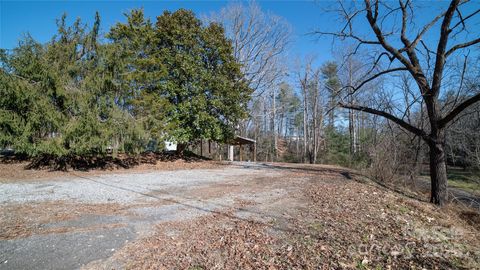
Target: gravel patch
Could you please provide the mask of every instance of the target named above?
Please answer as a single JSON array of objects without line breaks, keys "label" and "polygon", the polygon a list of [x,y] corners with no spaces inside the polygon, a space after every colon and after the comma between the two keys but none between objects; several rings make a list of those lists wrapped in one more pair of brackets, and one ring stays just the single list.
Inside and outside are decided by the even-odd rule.
[{"label": "gravel patch", "polygon": [[[278,176],[281,172],[275,171],[261,171],[238,167],[228,167],[224,169],[171,171],[129,174],[115,174],[92,177],[78,177],[48,182],[43,181],[39,182],[6,183],[0,184],[0,204],[7,203],[21,203],[45,201],[70,200],[80,203],[117,203],[126,204],[138,201],[152,201],[176,197],[170,192],[183,191],[203,185],[209,185],[238,178],[258,175],[267,176]],[[152,196],[152,192],[157,193]]]},{"label": "gravel patch", "polygon": [[[48,222],[41,220],[38,216],[25,216],[35,232],[31,235],[22,234],[7,240],[0,240],[0,269],[78,269],[92,262],[102,264],[129,241],[151,236],[157,224],[194,219],[203,215],[220,212],[224,209],[231,208],[240,200],[264,203],[271,199],[285,196],[286,192],[278,188],[267,192],[255,189],[265,178],[271,182],[273,177],[281,177],[284,172],[256,165],[239,163],[235,165],[212,169],[200,169],[123,174],[108,174],[96,176],[76,176],[60,179],[27,181],[0,183],[0,206],[46,204],[59,203],[72,208],[53,207],[53,211],[64,211],[58,213],[59,217],[70,209],[76,213],[66,219],[56,219],[57,213],[49,213],[53,220]],[[215,185],[234,186],[248,186],[251,182],[254,189],[236,190],[224,194],[210,191]],[[75,212],[71,206],[88,205],[101,205],[106,208],[105,213]],[[246,208],[238,210],[238,217],[258,214]],[[0,230],[3,218],[12,217],[11,213],[2,213],[0,209]],[[114,206],[109,213],[108,205],[121,205],[121,209]]]}]

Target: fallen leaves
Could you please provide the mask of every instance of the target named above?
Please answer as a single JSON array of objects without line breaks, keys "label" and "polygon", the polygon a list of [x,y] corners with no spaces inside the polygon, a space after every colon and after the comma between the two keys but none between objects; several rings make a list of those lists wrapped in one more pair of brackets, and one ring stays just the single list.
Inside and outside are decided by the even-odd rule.
[{"label": "fallen leaves", "polygon": [[[115,255],[123,259],[126,268],[135,269],[346,269],[456,269],[480,267],[480,242],[478,227],[474,221],[479,217],[475,213],[458,211],[458,209],[443,209],[402,196],[382,188],[347,179],[331,167],[325,177],[322,172],[312,171],[304,173],[296,167],[293,173],[286,171],[282,178],[266,177],[237,181],[232,184],[198,190],[188,195],[203,198],[213,198],[228,195],[236,202],[232,207],[191,220],[159,223],[153,235],[128,244]],[[107,214],[116,208],[102,210],[101,204],[81,207],[44,206],[40,207],[2,209],[1,224],[4,235],[27,235],[46,222],[72,218],[83,213],[95,212]],[[252,194],[247,201],[241,192]],[[465,221],[461,215],[466,215],[471,222]],[[7,221],[14,216],[21,219]]]},{"label": "fallen leaves", "polygon": [[[270,209],[265,215],[277,214],[277,218],[271,222],[263,222],[238,218],[235,215],[236,207],[223,212],[185,222],[163,223],[159,225],[154,237],[146,238],[127,247],[124,258],[129,268],[136,269],[337,269],[341,268],[356,269],[442,269],[479,267],[478,239],[469,238],[468,233],[460,234],[452,234],[453,227],[460,226],[464,230],[478,236],[478,231],[456,219],[429,206],[416,206],[421,203],[407,199],[389,191],[340,178],[335,179],[330,175],[325,181],[309,174],[310,182],[301,189],[292,189],[290,196],[301,200],[302,208],[283,205],[281,209]],[[306,176],[296,172],[286,184],[297,185],[296,178]],[[251,207],[263,207],[261,205],[241,203]],[[170,236],[173,229],[176,237]]]}]

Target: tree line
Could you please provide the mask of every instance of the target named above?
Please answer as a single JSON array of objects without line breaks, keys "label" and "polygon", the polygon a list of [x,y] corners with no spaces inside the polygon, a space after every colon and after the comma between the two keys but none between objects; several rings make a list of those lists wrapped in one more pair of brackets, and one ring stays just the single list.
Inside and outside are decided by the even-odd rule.
[{"label": "tree line", "polygon": [[[324,14],[331,13],[342,22],[334,26],[317,26],[310,34],[317,37],[333,39],[337,54],[333,62],[317,65],[309,57],[297,60],[298,64],[285,67],[281,51],[273,50],[289,43],[287,28],[282,20],[260,12],[255,5],[234,5],[220,13],[224,22],[232,26],[231,37],[236,51],[244,52],[244,43],[254,44],[261,40],[265,46],[253,55],[265,56],[262,64],[277,76],[262,78],[269,82],[270,87],[257,89],[250,105],[250,118],[243,122],[239,132],[257,140],[259,160],[341,164],[377,170],[374,174],[381,178],[393,174],[421,171],[423,163],[428,164],[431,181],[431,203],[442,204],[447,201],[447,164],[478,169],[478,145],[480,85],[479,80],[479,32],[475,27],[478,23],[480,10],[474,1],[451,0],[437,4],[438,12],[420,14],[425,7],[412,1],[402,0],[397,3],[366,0],[362,3],[339,1],[326,9]],[[269,30],[263,35],[258,34],[263,27]],[[239,10],[251,15],[240,16]],[[263,74],[260,69],[252,74]]]},{"label": "tree line", "polygon": [[241,65],[234,57],[231,41],[226,38],[224,28],[216,23],[203,24],[191,11],[181,9],[172,13],[167,11],[158,16],[155,23],[146,18],[142,10],[134,10],[127,14],[125,23],[117,23],[106,34],[104,39],[99,38],[100,17],[97,12],[92,26],[87,26],[78,19],[69,26],[65,15],[57,21],[57,32],[47,44],[41,44],[28,35],[24,36],[16,47],[11,50],[2,50],[0,54],[0,147],[12,147],[16,153],[31,157],[46,155],[54,157],[64,157],[74,155],[104,155],[111,152],[136,153],[147,150],[163,149],[164,139],[177,142],[181,150],[185,144],[201,139],[224,141],[233,136],[235,124],[247,116],[246,108],[251,91],[240,69]]}]

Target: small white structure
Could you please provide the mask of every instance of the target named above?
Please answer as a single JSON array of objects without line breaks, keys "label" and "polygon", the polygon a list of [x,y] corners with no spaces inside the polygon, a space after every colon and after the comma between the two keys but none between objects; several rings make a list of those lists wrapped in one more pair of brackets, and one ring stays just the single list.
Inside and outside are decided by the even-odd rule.
[{"label": "small white structure", "polygon": [[228,160],[230,161],[234,161],[234,147],[233,145],[229,145],[228,148]]},{"label": "small white structure", "polygon": [[177,143],[175,142],[168,141],[164,141],[165,145],[165,149],[168,151],[176,151],[177,149]]}]

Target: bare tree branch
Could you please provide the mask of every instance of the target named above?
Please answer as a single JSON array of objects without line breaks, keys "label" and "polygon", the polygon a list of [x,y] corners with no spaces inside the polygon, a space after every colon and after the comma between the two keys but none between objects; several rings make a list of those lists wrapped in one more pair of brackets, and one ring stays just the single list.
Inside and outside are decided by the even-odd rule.
[{"label": "bare tree branch", "polygon": [[460,21],[455,24],[451,29],[452,30],[459,26],[460,25],[462,25],[462,29],[464,29],[466,28],[465,23],[465,21],[479,13],[480,13],[480,9],[478,9],[472,13],[466,16],[467,17],[462,17],[461,13],[460,12],[457,7],[457,11],[459,15],[460,19]]},{"label": "bare tree branch", "polygon": [[350,33],[346,34],[348,33],[339,32],[341,33],[329,32],[315,31],[310,34],[327,35],[337,37],[342,39],[351,38],[355,40],[356,40],[362,44],[380,44],[380,42],[372,40],[366,40],[356,35]]},{"label": "bare tree branch", "polygon": [[416,135],[421,137],[426,140],[428,140],[428,135],[422,130],[393,115],[384,111],[378,110],[372,108],[350,104],[345,104],[340,102],[338,105],[341,107],[354,110],[361,111],[381,116],[388,119],[397,124]]},{"label": "bare tree branch", "polygon": [[442,18],[445,14],[445,12],[443,12],[435,17],[432,21],[423,27],[423,28],[419,33],[414,40],[411,45],[412,47],[416,47],[416,46],[421,40],[423,35],[434,25],[438,22],[438,20]]},{"label": "bare tree branch", "polygon": [[372,12],[370,0],[365,0],[366,11],[367,13],[366,17],[380,44],[386,51],[390,53],[405,66],[417,83],[423,94],[429,90],[429,89],[427,80],[416,59],[416,57],[409,56],[411,60],[416,60],[413,63],[403,56],[401,52],[388,43],[383,32],[381,30],[376,21],[376,19]]},{"label": "bare tree branch", "polygon": [[454,52],[459,49],[465,48],[476,44],[480,43],[480,38],[476,38],[478,39],[471,40],[471,41],[459,44],[456,45],[451,48],[447,51],[445,55],[448,56]]},{"label": "bare tree branch", "polygon": [[451,121],[459,114],[464,110],[475,103],[479,101],[480,101],[480,92],[461,103],[454,109],[443,118],[442,119],[438,121],[438,123],[440,127],[444,127]]},{"label": "bare tree branch", "polygon": [[431,87],[432,95],[436,95],[440,89],[443,72],[446,58],[446,54],[445,53],[449,35],[451,31],[449,28],[453,15],[459,4],[460,0],[452,0],[443,18],[444,18],[441,27],[440,36],[437,47],[435,64],[433,76],[432,83]]},{"label": "bare tree branch", "polygon": [[362,81],[361,83],[355,86],[349,85],[344,87],[344,89],[347,88],[349,88],[353,90],[348,94],[350,95],[357,91],[358,90],[366,84],[371,81],[383,75],[394,72],[403,71],[407,71],[408,69],[404,67],[400,67],[396,68],[393,68],[382,71],[375,74]]},{"label": "bare tree branch", "polygon": [[251,88],[255,90],[253,96],[257,97],[261,95],[276,84],[285,73],[285,67],[279,59],[286,49],[290,41],[291,35],[291,28],[287,21],[282,18],[272,14],[264,12],[258,5],[253,2],[248,4],[238,3],[233,3],[222,9],[218,14],[212,15],[210,20],[219,22],[225,27],[227,34],[231,39],[233,44],[235,57],[242,65],[242,70]]}]

